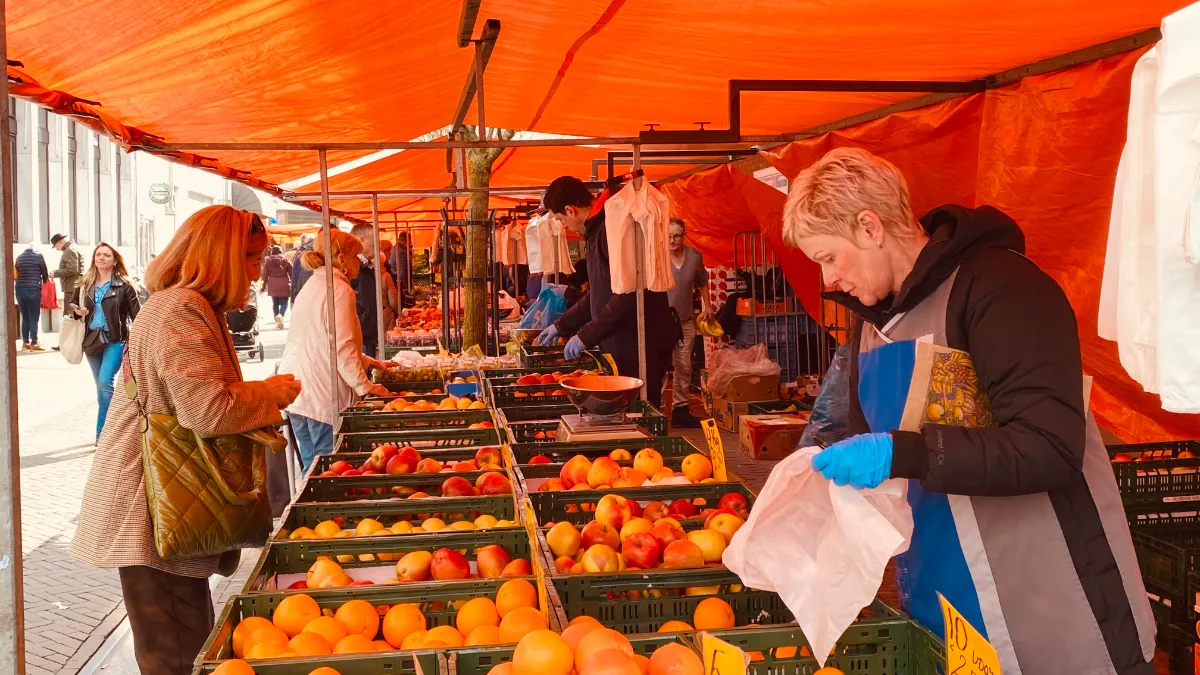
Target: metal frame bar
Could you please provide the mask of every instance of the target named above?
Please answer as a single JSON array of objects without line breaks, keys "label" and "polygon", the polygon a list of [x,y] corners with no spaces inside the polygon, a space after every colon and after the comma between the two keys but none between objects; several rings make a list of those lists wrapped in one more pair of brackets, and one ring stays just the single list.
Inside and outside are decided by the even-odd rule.
[{"label": "metal frame bar", "polygon": [[[476,98],[477,90],[481,89],[483,71],[489,61],[501,28],[500,20],[488,19],[485,23],[480,39],[475,42],[476,47],[472,65],[469,71],[450,127],[453,134],[463,123],[471,105],[472,100]],[[467,43],[463,45],[460,33],[460,47],[465,47],[473,41],[469,39],[469,33]],[[482,93],[479,92],[480,104],[482,104]],[[486,138],[481,133],[480,140]]]},{"label": "metal frame bar", "polygon": [[331,217],[329,202],[329,184],[327,152],[321,149],[318,153],[321,194],[322,231],[325,244],[325,256],[327,303],[327,311],[326,322],[328,327],[331,392],[331,410],[336,432],[340,417],[339,384],[340,377],[337,366],[337,350],[334,275],[334,263],[332,254]]},{"label": "metal frame bar", "polygon": [[483,0],[464,0],[460,16],[457,40],[458,46],[461,48],[465,47],[470,43],[474,28],[480,8]]},{"label": "metal frame bar", "polygon": [[378,197],[372,197],[372,226],[374,249],[374,264],[376,300],[377,305],[376,324],[377,331],[376,350],[374,357],[379,360],[384,360],[386,340],[386,333],[383,310],[384,300],[384,293],[382,281],[383,275],[383,268],[380,257],[380,235],[378,211]]},{"label": "metal frame bar", "polygon": [[[694,160],[680,159],[647,159],[642,161],[642,166],[651,165],[681,165],[705,167],[716,166],[733,160],[711,159],[707,160],[701,159]],[[611,158],[607,159],[599,158],[591,160],[591,181],[599,181],[599,167],[606,164],[609,168],[606,178],[612,178],[615,173],[615,165],[632,165],[632,160],[623,158],[617,159]]]}]

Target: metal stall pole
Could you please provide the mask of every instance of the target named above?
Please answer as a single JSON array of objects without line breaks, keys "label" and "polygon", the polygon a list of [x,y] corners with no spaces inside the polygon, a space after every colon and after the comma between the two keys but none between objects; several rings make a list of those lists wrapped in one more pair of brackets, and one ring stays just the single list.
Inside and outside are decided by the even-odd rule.
[{"label": "metal stall pole", "polygon": [[489,253],[489,262],[488,266],[489,274],[494,276],[492,283],[492,301],[493,307],[492,320],[493,337],[496,357],[500,356],[501,341],[500,336],[500,316],[499,293],[502,279],[501,266],[498,262],[496,235],[496,209],[491,209],[489,216],[489,222],[487,226],[490,230],[490,237],[491,249]]},{"label": "metal stall pole", "polygon": [[335,433],[340,426],[340,409],[338,391],[338,382],[340,377],[337,366],[336,315],[335,311],[334,272],[332,244],[327,155],[325,150],[318,150],[321,196],[321,209],[325,246],[325,261],[327,288],[327,322],[329,338],[329,351],[331,390],[331,409]]},{"label": "metal stall pole", "polygon": [[378,212],[378,195],[371,195],[371,202],[374,250],[375,284],[377,311],[376,321],[377,333],[376,353],[373,357],[379,360],[384,360],[385,354],[386,335],[383,308],[384,304],[383,293],[383,269],[380,258],[380,238]]},{"label": "metal stall pole", "polygon": [[[0,489],[3,493],[3,509],[0,513],[0,673],[25,673],[24,611],[19,438],[15,337],[16,320],[15,311],[8,311],[0,328],[0,335],[3,339],[0,356],[0,376],[4,382],[0,436],[5,447],[0,454]],[[14,251],[15,231],[14,204],[15,158],[12,153],[13,146],[8,143],[10,119],[6,111],[0,111],[0,223],[3,231],[3,244],[0,248],[0,277],[4,281],[0,297],[5,307],[14,307]],[[0,52],[6,52],[4,5],[0,2]],[[3,85],[4,101],[9,100],[7,79]]]},{"label": "metal stall pole", "polygon": [[448,255],[449,243],[449,215],[444,207],[441,211],[443,225],[442,232],[442,265],[441,269],[442,299],[442,318],[443,348],[450,349],[450,324],[451,316],[449,312],[449,299],[448,277],[450,272],[449,267],[450,256]]},{"label": "metal stall pole", "polygon": [[[644,242],[646,235],[639,224],[635,222],[635,253],[637,274],[636,275],[636,310],[639,368],[639,378],[644,382],[640,394],[641,400],[646,401],[648,397],[645,322],[645,307],[644,288],[646,283]],[[641,149],[640,144],[633,144],[633,170],[636,171],[641,168]],[[644,179],[638,178],[635,181]]]}]

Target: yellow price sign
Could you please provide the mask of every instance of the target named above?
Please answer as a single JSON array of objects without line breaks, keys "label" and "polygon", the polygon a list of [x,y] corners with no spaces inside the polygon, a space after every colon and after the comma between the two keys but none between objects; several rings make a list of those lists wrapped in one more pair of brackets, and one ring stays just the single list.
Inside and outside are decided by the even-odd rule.
[{"label": "yellow price sign", "polygon": [[945,640],[948,675],[1001,675],[1002,671],[996,650],[939,592],[938,596],[944,616],[945,628]]},{"label": "yellow price sign", "polygon": [[699,633],[705,675],[746,675],[749,661],[748,655],[740,648],[716,637],[707,632]]},{"label": "yellow price sign", "polygon": [[724,452],[720,432],[713,418],[701,420],[701,424],[709,449],[709,456],[713,466],[713,474],[717,481],[724,482],[728,480]]},{"label": "yellow price sign", "polygon": [[521,499],[521,505],[525,527],[530,540],[530,557],[539,597],[539,604],[541,612],[548,618],[550,605],[544,568],[541,561],[539,541],[536,534],[537,530],[536,518],[531,503],[528,499]]}]

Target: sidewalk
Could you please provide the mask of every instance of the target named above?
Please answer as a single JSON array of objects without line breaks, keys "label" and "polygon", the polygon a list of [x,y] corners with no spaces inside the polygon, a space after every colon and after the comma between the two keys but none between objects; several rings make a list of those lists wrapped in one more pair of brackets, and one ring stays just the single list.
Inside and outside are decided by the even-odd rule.
[{"label": "sidewalk", "polygon": [[[57,343],[57,334],[40,336],[45,353],[21,353],[17,361],[21,473],[22,547],[24,557],[25,629],[27,675],[77,675],[126,618],[117,571],[95,569],[70,559],[68,551],[75,529],[84,487],[93,457],[97,403],[95,385],[87,362],[73,366],[50,348]],[[277,331],[272,320],[260,321],[267,358],[264,364],[242,362],[245,379],[260,379],[270,375],[286,341],[286,331]],[[213,599],[239,590],[243,582],[219,579]],[[98,672],[114,673],[123,671],[107,669]],[[247,551],[243,559],[258,553]],[[136,667],[122,672],[137,673]]]}]

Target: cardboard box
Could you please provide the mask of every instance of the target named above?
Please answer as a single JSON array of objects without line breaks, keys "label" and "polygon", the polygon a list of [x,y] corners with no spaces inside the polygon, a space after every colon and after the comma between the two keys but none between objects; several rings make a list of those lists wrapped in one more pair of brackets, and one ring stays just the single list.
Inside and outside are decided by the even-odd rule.
[{"label": "cardboard box", "polygon": [[753,402],[775,400],[779,400],[779,375],[769,377],[753,376],[739,376],[732,378],[729,389],[720,397],[729,401],[738,402]]},{"label": "cardboard box", "polygon": [[713,417],[720,428],[733,433],[738,433],[738,419],[748,413],[749,402],[739,402],[731,401],[718,397],[713,397]]},{"label": "cardboard box", "polygon": [[739,420],[739,447],[743,453],[754,459],[781,460],[795,451],[808,423],[808,411],[796,414],[780,415],[742,415]]}]

